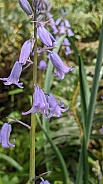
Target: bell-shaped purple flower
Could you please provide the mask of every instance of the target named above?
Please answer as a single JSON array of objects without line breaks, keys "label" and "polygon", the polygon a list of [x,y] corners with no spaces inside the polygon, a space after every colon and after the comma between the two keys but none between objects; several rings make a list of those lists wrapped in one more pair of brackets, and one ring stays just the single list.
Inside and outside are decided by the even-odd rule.
[{"label": "bell-shaped purple flower", "polygon": [[43,180],[39,183],[42,184],[51,184],[46,180],[44,180],[41,176],[40,179]]},{"label": "bell-shaped purple flower", "polygon": [[62,19],[61,17],[60,17],[56,20],[55,25],[59,25]]},{"label": "bell-shaped purple flower", "polygon": [[69,37],[74,36],[74,34],[71,29],[68,29],[67,32]]},{"label": "bell-shaped purple flower", "polygon": [[67,38],[64,38],[63,44],[62,45],[66,46],[70,46],[70,43]]},{"label": "bell-shaped purple flower", "polygon": [[1,129],[0,132],[0,142],[3,148],[15,147],[15,144],[14,143],[10,143],[9,141],[10,135],[12,129],[11,128],[11,124],[7,123],[4,123],[4,124]]},{"label": "bell-shaped purple flower", "polygon": [[66,29],[64,25],[64,22],[62,22],[59,27],[59,33],[62,34],[66,34]]},{"label": "bell-shaped purple flower", "polygon": [[42,43],[49,47],[52,46],[53,46],[53,44],[55,41],[54,37],[50,34],[50,32],[45,29],[44,26],[40,25],[38,25],[37,28],[37,32],[40,39]]},{"label": "bell-shaped purple flower", "polygon": [[9,77],[7,78],[0,78],[0,80],[4,81],[4,85],[9,85],[14,84],[18,86],[19,88],[23,88],[22,84],[23,85],[22,81],[20,84],[19,82],[19,78],[21,74],[22,70],[22,65],[17,61],[16,61],[12,69]]},{"label": "bell-shaped purple flower", "polygon": [[72,51],[69,46],[66,46],[65,49],[65,55],[68,55],[72,53]]},{"label": "bell-shaped purple flower", "polygon": [[19,3],[21,7],[26,14],[30,16],[31,14],[32,16],[32,9],[28,1],[26,0],[19,0]]},{"label": "bell-shaped purple flower", "polygon": [[35,90],[34,94],[33,95],[33,104],[32,108],[28,111],[26,112],[22,112],[22,115],[26,115],[32,113],[36,113],[40,112],[42,114],[46,117],[47,117],[49,105],[47,102],[45,95],[42,89],[41,90],[38,86],[34,86]]},{"label": "bell-shaped purple flower", "polygon": [[65,27],[70,28],[68,27],[72,27],[71,26],[68,20],[66,19],[64,19],[64,21]]},{"label": "bell-shaped purple flower", "polygon": [[51,52],[50,55],[50,59],[53,65],[56,69],[57,71],[54,75],[58,77],[59,79],[63,79],[65,76],[65,74],[73,70],[74,68],[72,66],[68,67],[65,65],[59,56],[56,52]]},{"label": "bell-shaped purple flower", "polygon": [[48,118],[51,118],[54,114],[58,117],[61,117],[62,116],[62,112],[66,112],[67,111],[69,107],[65,108],[62,107],[64,107],[64,103],[62,102],[60,102],[60,106],[54,96],[51,94],[49,94],[48,97],[49,108],[50,112],[48,116]]},{"label": "bell-shaped purple flower", "polygon": [[45,70],[47,67],[47,65],[45,61],[43,60],[41,60],[37,68],[41,70]]},{"label": "bell-shaped purple flower", "polygon": [[32,39],[25,41],[21,49],[19,60],[19,64],[20,63],[23,65],[25,65],[30,55],[30,54],[32,51],[34,44],[34,40]]}]

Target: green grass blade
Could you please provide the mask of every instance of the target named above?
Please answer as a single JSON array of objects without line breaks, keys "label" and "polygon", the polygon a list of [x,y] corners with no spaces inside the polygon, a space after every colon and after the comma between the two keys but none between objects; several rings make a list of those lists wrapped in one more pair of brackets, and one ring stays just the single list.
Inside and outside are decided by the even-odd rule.
[{"label": "green grass blade", "polygon": [[4,154],[0,153],[0,161],[1,159],[4,160],[17,169],[17,170],[22,171],[23,170],[23,166],[22,168],[21,165],[13,159],[10,157]]},{"label": "green grass blade", "polygon": [[83,174],[83,144],[82,142],[81,151],[79,157],[78,168],[76,178],[76,183],[74,184],[82,184]]},{"label": "green grass blade", "polygon": [[88,142],[90,135],[92,125],[94,110],[96,101],[96,97],[99,83],[100,71],[102,63],[103,57],[103,20],[102,22],[102,26],[100,36],[100,38],[98,52],[96,65],[95,69],[95,73],[93,78],[93,82],[91,90],[91,93],[89,105],[87,117],[87,122],[86,120],[87,124],[87,141],[86,141],[88,145]]},{"label": "green grass blade", "polygon": [[81,103],[82,120],[84,134],[86,137],[86,123],[85,125],[87,111],[88,107],[90,94],[89,92],[89,88],[87,80],[85,71],[83,63],[81,56],[78,55],[79,70],[79,74],[80,86]]},{"label": "green grass blade", "polygon": [[67,38],[71,44],[71,46],[74,52],[77,62],[77,63],[79,67],[79,73],[80,85],[81,101],[82,106],[81,110],[82,112],[82,116],[83,122],[85,122],[85,118],[87,109],[88,108],[90,93],[87,79],[85,70],[83,62],[82,57],[75,44],[72,39],[72,38],[67,36]]},{"label": "green grass blade", "polygon": [[88,162],[88,154],[86,146],[86,134],[87,136],[86,127],[86,116],[88,108],[89,101],[90,95],[88,83],[85,70],[82,58],[79,52],[72,39],[68,37],[67,37],[70,42],[75,54],[75,58],[76,57],[79,68],[79,72],[80,88],[81,104],[82,121],[83,131],[84,136],[83,137],[80,155],[79,159],[79,163],[78,168],[76,179],[76,184],[81,183],[82,183],[83,180],[84,182],[84,184],[87,184],[88,182],[89,167]]},{"label": "green grass blade", "polygon": [[68,175],[66,165],[61,153],[60,152],[58,148],[54,143],[47,132],[42,125],[38,115],[36,114],[37,121],[39,125],[43,131],[52,148],[54,151],[60,164],[62,174],[63,178],[63,184],[67,184],[67,180],[68,182],[68,184],[70,184],[70,182],[68,178]]}]

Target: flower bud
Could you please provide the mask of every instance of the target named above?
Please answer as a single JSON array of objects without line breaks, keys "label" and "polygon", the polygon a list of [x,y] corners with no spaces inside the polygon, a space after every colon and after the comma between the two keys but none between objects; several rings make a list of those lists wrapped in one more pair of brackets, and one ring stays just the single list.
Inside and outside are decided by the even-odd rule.
[{"label": "flower bud", "polygon": [[42,9],[43,4],[43,0],[33,0],[32,3],[34,9],[38,10],[38,11]]},{"label": "flower bud", "polygon": [[30,16],[31,14],[32,16],[32,9],[28,1],[26,0],[19,0],[19,3],[21,7],[26,14]]}]

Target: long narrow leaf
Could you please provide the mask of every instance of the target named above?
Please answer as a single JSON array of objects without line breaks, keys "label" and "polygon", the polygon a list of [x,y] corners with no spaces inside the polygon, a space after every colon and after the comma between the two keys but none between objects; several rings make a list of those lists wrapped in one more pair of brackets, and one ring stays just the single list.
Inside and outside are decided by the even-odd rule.
[{"label": "long narrow leaf", "polygon": [[21,165],[13,159],[10,157],[4,154],[0,153],[0,161],[1,159],[4,160],[17,169],[17,170],[22,171],[23,169]]},{"label": "long narrow leaf", "polygon": [[87,126],[87,141],[86,141],[88,145],[88,142],[90,135],[92,125],[94,110],[96,101],[96,97],[99,83],[100,71],[102,63],[103,57],[103,22],[102,20],[102,25],[100,37],[99,46],[98,52],[96,65],[95,70],[94,79],[93,77],[93,82],[92,86],[90,99],[88,111],[87,118],[87,122],[86,120]]},{"label": "long narrow leaf", "polygon": [[[84,133],[83,137],[80,155],[79,160],[79,164],[77,174],[76,180],[76,184],[81,183],[82,183],[82,179],[84,182],[84,184],[87,184],[88,182],[88,155],[86,145],[86,134],[87,136],[86,127],[86,116],[88,108],[90,92],[89,93],[89,88],[87,79],[86,74],[84,67],[83,61],[77,48],[71,38],[67,37],[69,40],[74,50],[75,56],[76,56],[77,62],[79,66],[79,72],[80,88],[81,104],[82,123],[83,127],[83,135]],[[85,172],[85,176],[84,174]]]}]

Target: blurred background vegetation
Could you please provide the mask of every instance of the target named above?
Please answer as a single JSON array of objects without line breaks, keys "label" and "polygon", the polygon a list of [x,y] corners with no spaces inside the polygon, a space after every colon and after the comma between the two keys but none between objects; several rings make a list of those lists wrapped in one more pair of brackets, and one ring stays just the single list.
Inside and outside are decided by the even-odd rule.
[{"label": "blurred background vegetation", "polygon": [[[54,142],[58,147],[64,158],[68,171],[71,183],[75,184],[75,179],[77,170],[80,147],[80,131],[78,127],[78,122],[81,122],[81,112],[80,107],[81,107],[79,87],[78,65],[74,55],[74,50],[71,55],[65,56],[62,49],[60,49],[59,53],[63,60],[68,64],[68,62],[74,66],[74,71],[66,75],[65,79],[60,81],[55,78],[52,84],[51,91],[58,99],[64,101],[65,105],[70,107],[68,111],[60,118],[51,118],[50,123],[50,135]],[[82,54],[89,86],[91,89],[91,85],[94,73],[94,69],[97,55],[98,41],[100,32],[103,8],[103,0],[86,0],[88,1],[80,0],[52,0],[53,6],[51,13],[53,14],[54,20],[61,16],[60,10],[63,6],[66,9],[67,13],[66,17],[70,22],[74,35],[73,40],[79,50]],[[9,1],[11,0],[0,0],[0,14],[1,18],[0,27],[0,77],[7,77],[9,74],[14,63],[19,57],[21,47],[25,40],[29,39],[33,32],[33,24],[29,21],[29,17],[21,10],[17,0]],[[12,125],[13,129],[11,137],[11,140],[16,139],[16,148],[2,149],[0,146],[0,184],[26,184],[28,180],[29,166],[29,131],[24,127],[16,123]],[[21,112],[24,112],[30,108],[30,102],[32,94],[32,67],[27,68],[29,69],[23,71],[21,79],[24,83],[25,88],[22,90],[13,85],[11,86],[6,86],[0,81],[0,126],[1,125],[9,120],[5,117],[11,116],[21,120],[30,125],[30,115],[22,117]],[[103,104],[101,97],[103,94],[103,81],[102,76],[103,72],[103,68],[101,68],[101,79],[99,85],[96,107],[95,108],[91,138],[88,145],[89,151],[90,174],[89,183],[91,184],[95,184],[99,183],[100,171],[103,166],[103,136],[99,130],[103,123]],[[43,132],[38,125],[36,131],[36,175],[45,172],[48,164],[51,171],[47,178],[51,183],[58,184],[62,184],[62,176],[59,164],[53,150],[49,143],[45,146],[49,149],[46,156],[44,152],[44,139]],[[45,75],[43,79],[45,80]]]}]

